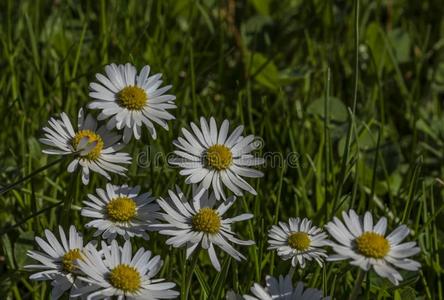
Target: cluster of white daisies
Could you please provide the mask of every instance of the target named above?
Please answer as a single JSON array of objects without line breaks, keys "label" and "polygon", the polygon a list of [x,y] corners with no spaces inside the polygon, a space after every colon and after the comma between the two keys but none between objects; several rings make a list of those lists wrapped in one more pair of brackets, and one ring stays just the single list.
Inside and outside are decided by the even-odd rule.
[{"label": "cluster of white daisies", "polygon": [[[140,187],[119,186],[109,183],[103,188],[97,188],[95,194],[88,194],[80,214],[91,220],[84,227],[96,229],[94,236],[102,240],[85,243],[75,227],[71,225],[68,238],[63,229],[59,227],[59,239],[51,231],[45,230],[45,239],[37,237],[36,242],[43,251],[30,251],[28,255],[40,263],[26,268],[37,271],[30,279],[52,281],[52,300],[69,291],[70,298],[109,299],[115,295],[119,299],[170,299],[179,296],[174,284],[155,277],[162,266],[162,260],[143,248],[138,249],[133,256],[130,238],[139,237],[148,240],[150,230],[169,237],[165,243],[177,248],[185,246],[187,260],[198,251],[207,251],[212,264],[218,272],[222,269],[216,253],[215,245],[238,261],[245,258],[232,244],[251,246],[255,241],[239,239],[231,227],[233,223],[251,219],[254,215],[247,213],[230,217],[224,216],[239,196],[246,192],[256,195],[256,191],[243,177],[262,178],[263,173],[253,168],[263,164],[264,160],[251,154],[257,147],[254,135],[243,136],[243,126],[237,127],[230,133],[228,120],[224,120],[219,127],[214,118],[200,118],[200,124],[190,123],[190,129],[182,128],[182,136],[173,142],[176,157],[169,162],[179,167],[181,175],[186,176],[185,183],[192,185],[192,194],[189,200],[177,185],[165,199],[153,197],[150,193],[141,193]],[[140,139],[144,125],[154,140],[157,135],[154,123],[168,130],[167,121],[175,118],[167,110],[175,108],[175,96],[165,94],[172,86],[161,87],[161,74],[150,75],[150,69],[147,65],[138,73],[132,64],[121,65],[112,64],[105,67],[105,74],[96,74],[97,82],[89,84],[91,101],[87,108],[101,110],[97,117],[79,110],[76,131],[66,113],[62,113],[59,119],[51,118],[40,141],[49,147],[43,153],[68,156],[70,160],[67,170],[72,173],[81,168],[82,182],[86,185],[90,180],[91,170],[111,180],[109,173],[125,175],[125,165],[132,163],[129,154],[121,151],[132,138]],[[372,267],[376,273],[396,284],[403,278],[394,267],[415,271],[421,264],[407,258],[420,252],[415,242],[400,243],[410,232],[403,224],[386,236],[387,220],[382,217],[374,226],[372,216],[368,211],[362,218],[352,210],[343,213],[343,222],[336,217],[325,227],[336,242],[327,240],[327,234],[307,219],[291,218],[287,223],[281,222],[269,230],[269,250],[275,250],[283,260],[291,260],[292,267],[305,267],[307,262],[314,260],[322,267],[324,260],[337,260],[352,259],[351,263],[367,271]],[[243,295],[243,299],[323,299],[322,291],[315,289],[304,289],[301,281],[293,288],[291,275],[277,278],[266,276],[266,288],[256,283],[251,289],[253,296]],[[336,254],[328,256],[325,246],[331,246]],[[240,296],[230,292],[226,296],[234,299]],[[122,236],[123,245],[119,245],[115,239]]]}]

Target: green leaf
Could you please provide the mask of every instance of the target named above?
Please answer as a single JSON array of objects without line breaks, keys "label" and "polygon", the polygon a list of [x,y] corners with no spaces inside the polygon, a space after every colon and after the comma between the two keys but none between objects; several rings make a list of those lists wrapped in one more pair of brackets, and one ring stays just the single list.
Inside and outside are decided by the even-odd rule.
[{"label": "green leaf", "polygon": [[396,28],[388,33],[388,37],[392,46],[394,49],[395,56],[398,62],[400,63],[404,63],[409,61],[411,57],[411,41],[410,37],[407,32],[400,28]]},{"label": "green leaf", "polygon": [[17,263],[18,267],[22,268],[28,261],[28,257],[26,254],[28,250],[32,250],[34,247],[34,233],[32,232],[22,232],[14,245],[14,254],[15,260]]},{"label": "green leaf", "polygon": [[393,68],[389,58],[384,39],[380,33],[382,29],[380,23],[374,22],[368,25],[365,35],[365,39],[368,46],[375,62],[378,67],[382,69],[392,70]]},{"label": "green leaf", "polygon": [[269,15],[270,11],[270,0],[250,0],[251,3],[255,8],[257,12],[263,15]]},{"label": "green leaf", "polygon": [[[340,99],[333,97],[329,97],[329,118],[334,121],[341,122],[346,122],[348,118],[348,114],[347,109],[344,103]],[[325,106],[324,108],[325,103],[325,99],[322,97],[315,100],[308,106],[307,111],[308,113],[316,115],[324,119]]]},{"label": "green leaf", "polygon": [[208,295],[210,291],[210,288],[206,279],[205,280],[205,275],[200,269],[197,265],[194,271],[197,278],[203,291],[205,294],[205,296],[209,296]]},{"label": "green leaf", "polygon": [[1,245],[0,243],[1,248],[1,252],[4,254],[7,265],[11,268],[14,268],[13,253],[12,249],[12,245],[8,235],[4,235],[0,237],[1,239]]},{"label": "green leaf", "polygon": [[433,79],[432,87],[436,92],[440,92],[440,93],[444,92],[444,62],[440,62],[436,68]]},{"label": "green leaf", "polygon": [[400,294],[402,300],[415,300],[416,298],[416,294],[414,289],[410,287],[405,287],[401,289]]},{"label": "green leaf", "polygon": [[276,66],[272,60],[266,57],[262,54],[257,52],[248,52],[245,56],[245,61],[248,66],[249,75],[254,77],[257,82],[263,86],[272,90],[276,90],[280,88],[279,77],[279,72]]},{"label": "green leaf", "polygon": [[433,138],[433,139],[438,140],[439,138],[439,136],[437,135],[435,130],[423,119],[419,119],[416,123],[416,128],[426,134]]}]

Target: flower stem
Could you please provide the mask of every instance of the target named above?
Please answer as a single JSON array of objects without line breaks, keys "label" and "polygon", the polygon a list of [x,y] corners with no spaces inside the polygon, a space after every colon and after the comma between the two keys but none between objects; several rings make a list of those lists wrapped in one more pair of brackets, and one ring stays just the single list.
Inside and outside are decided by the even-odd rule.
[{"label": "flower stem", "polygon": [[72,202],[73,204],[74,199],[77,199],[79,190],[79,183],[81,176],[81,171],[79,171],[71,174],[70,186],[69,187],[65,196],[64,206],[63,207],[61,223],[62,225],[65,229],[69,227],[70,221],[70,217]]},{"label": "flower stem", "polygon": [[368,300],[370,299],[370,291],[371,285],[370,274],[371,273],[367,272],[366,277],[366,282],[365,295],[365,299]]},{"label": "flower stem", "polygon": [[41,172],[49,168],[54,165],[58,164],[59,163],[65,159],[65,157],[63,157],[50,163],[36,170],[30,174],[20,179],[16,182],[5,187],[1,189],[0,190],[0,195],[1,195],[18,186],[31,178]]},{"label": "flower stem", "polygon": [[48,211],[49,210],[54,208],[64,203],[61,201],[56,203],[55,203],[38,211],[22,219],[13,225],[9,226],[10,227],[2,228],[0,231],[0,236],[1,236],[6,233],[13,229],[18,227],[22,225],[31,219],[34,218],[39,215]]},{"label": "flower stem", "polygon": [[291,266],[290,271],[289,269],[289,274],[292,279],[295,272],[295,267]]},{"label": "flower stem", "polygon": [[355,283],[354,287],[350,295],[349,300],[356,300],[359,294],[363,280],[365,276],[366,272],[361,269],[359,269],[357,277]]},{"label": "flower stem", "polygon": [[[192,258],[189,269],[185,268],[183,277],[184,277],[181,290],[181,299],[183,300],[187,300],[192,278],[194,273],[195,266],[196,266],[199,254],[199,251],[196,251],[196,252]],[[186,278],[187,274],[188,272],[188,278],[187,276]]]}]

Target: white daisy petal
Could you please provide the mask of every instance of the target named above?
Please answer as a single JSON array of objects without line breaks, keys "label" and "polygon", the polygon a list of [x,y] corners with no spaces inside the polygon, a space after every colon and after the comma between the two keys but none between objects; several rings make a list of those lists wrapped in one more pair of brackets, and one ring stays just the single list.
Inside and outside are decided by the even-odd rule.
[{"label": "white daisy petal", "polygon": [[[84,206],[81,211],[81,215],[93,219],[87,226],[97,228],[95,235],[102,235],[103,238],[110,240],[114,238],[114,235],[108,235],[113,231],[127,239],[136,236],[145,238],[149,238],[146,232],[148,229],[159,216],[159,206],[154,202],[154,198],[150,197],[150,193],[139,194],[140,190],[140,186],[132,187],[128,187],[127,185],[117,186],[111,184],[107,184],[105,189],[96,189],[98,197],[92,194],[88,194],[88,198],[93,200],[93,202],[87,201],[83,202]],[[100,198],[106,201],[100,201],[99,198]]]},{"label": "white daisy petal", "polygon": [[361,223],[361,218],[356,214],[354,210],[350,210],[342,213],[345,225],[340,220],[335,217],[333,221],[328,223],[326,227],[329,232],[339,244],[330,241],[329,244],[337,254],[328,256],[328,261],[342,260],[351,259],[350,264],[357,266],[367,271],[372,267],[379,276],[389,279],[394,285],[398,285],[402,278],[400,274],[394,267],[414,271],[418,270],[421,265],[417,262],[408,258],[419,253],[421,249],[416,246],[416,242],[399,243],[409,235],[410,231],[405,225],[398,226],[395,230],[385,237],[387,225],[387,219],[383,216],[373,227],[373,217],[370,212],[366,211]]},{"label": "white daisy petal", "polygon": [[300,218],[290,218],[289,223],[279,222],[280,227],[274,226],[269,230],[268,235],[269,250],[276,250],[278,255],[284,260],[291,260],[293,268],[300,264],[301,268],[304,268],[306,264],[304,260],[312,260],[318,257],[318,263],[322,266],[323,257],[326,257],[326,251],[322,247],[328,244],[327,235],[315,226],[312,226],[309,219],[305,218],[300,222]]},{"label": "white daisy petal", "polygon": [[185,246],[187,260],[197,248],[200,245],[203,250],[208,252],[211,261],[216,270],[220,271],[221,267],[216,255],[214,244],[238,260],[246,258],[232,247],[229,242],[240,245],[251,245],[255,242],[241,240],[237,238],[230,228],[230,224],[235,222],[247,220],[254,216],[250,214],[245,214],[225,219],[222,218],[226,211],[235,203],[236,197],[230,197],[227,202],[223,202],[216,208],[212,208],[216,203],[215,196],[200,188],[196,185],[193,185],[193,199],[188,201],[182,191],[177,187],[176,192],[169,191],[170,199],[158,199],[157,202],[165,213],[161,215],[164,223],[151,226],[151,230],[157,230],[161,235],[173,236],[166,241],[167,244],[177,248]]},{"label": "white daisy petal", "polygon": [[255,137],[251,135],[245,138],[241,137],[243,126],[237,127],[227,139],[229,124],[228,120],[223,121],[219,130],[216,121],[212,116],[208,121],[202,117],[200,119],[200,129],[195,123],[189,123],[193,133],[182,127],[183,138],[180,137],[172,144],[179,149],[173,152],[178,156],[170,160],[171,164],[179,166],[182,170],[178,173],[186,177],[185,183],[194,184],[200,183],[201,187],[212,191],[218,200],[227,198],[225,194],[225,187],[239,197],[246,191],[256,195],[254,188],[243,179],[242,176],[255,178],[262,177],[264,173],[248,167],[260,165],[264,163],[264,159],[254,157],[249,153],[255,148],[250,145]]},{"label": "white daisy petal", "polygon": [[157,279],[153,278],[159,271],[163,263],[159,256],[151,257],[151,252],[140,248],[132,258],[131,251],[131,241],[126,241],[123,247],[119,247],[115,240],[110,246],[102,242],[102,251],[104,255],[101,255],[98,250],[93,247],[86,247],[86,257],[89,258],[79,262],[79,268],[85,275],[79,277],[79,280],[95,288],[77,288],[73,291],[72,295],[79,297],[90,299],[102,298],[109,299],[114,296],[118,299],[168,299],[177,297],[179,293],[171,289],[176,285],[171,282],[164,282],[164,279]]},{"label": "white daisy petal", "polygon": [[80,109],[78,115],[78,131],[74,131],[69,119],[65,113],[61,113],[61,120],[57,120],[52,118],[49,121],[49,127],[44,127],[44,138],[39,140],[44,144],[53,148],[43,150],[44,153],[56,155],[60,155],[73,154],[73,159],[68,165],[67,170],[71,173],[77,170],[79,165],[81,166],[82,177],[82,181],[85,185],[89,183],[90,179],[90,170],[109,178],[108,172],[115,173],[122,175],[127,169],[119,165],[131,162],[131,157],[126,153],[117,152],[118,143],[120,136],[106,130],[103,126],[97,129],[97,122],[90,113],[85,117],[82,109]]},{"label": "white daisy petal", "polygon": [[[106,76],[97,73],[96,77],[99,83],[91,83],[90,87],[92,91],[90,95],[94,100],[87,105],[91,109],[97,109],[101,110],[100,119],[105,119],[109,118],[107,125],[108,129],[116,128],[124,130],[123,138],[125,143],[129,143],[133,136],[137,139],[141,139],[141,126],[143,122],[154,140],[157,135],[153,123],[157,123],[166,129],[168,128],[166,121],[174,119],[174,116],[168,113],[167,109],[175,108],[173,102],[176,96],[164,94],[172,87],[168,86],[159,88],[162,83],[160,79],[161,74],[157,74],[149,77],[150,70],[150,66],[144,66],[138,76],[136,68],[127,62],[125,65],[117,65],[113,64],[105,66],[105,70]],[[161,104],[166,101],[167,103]]]},{"label": "white daisy petal", "polygon": [[28,265],[24,268],[28,270],[33,270],[38,272],[30,276],[30,280],[47,280],[51,281],[52,291],[51,295],[55,300],[74,286],[81,288],[85,285],[75,280],[75,276],[79,275],[79,271],[76,264],[76,260],[84,259],[83,253],[84,249],[83,239],[72,224],[71,225],[68,238],[63,229],[59,226],[58,230],[60,238],[60,241],[50,230],[45,230],[46,241],[36,236],[35,240],[45,253],[37,251],[28,251],[27,255],[31,258],[40,262],[42,264],[34,265]]},{"label": "white daisy petal", "polygon": [[398,227],[391,233],[387,236],[387,240],[389,240],[393,246],[394,245],[395,245],[402,241],[406,237],[407,237],[410,232],[410,230],[405,225],[401,225]]},{"label": "white daisy petal", "polygon": [[301,282],[297,282],[296,287],[293,287],[290,273],[284,277],[280,275],[278,279],[270,276],[266,276],[266,286],[264,287],[257,283],[256,282],[250,290],[254,296],[244,295],[244,299],[249,300],[271,300],[275,299],[290,300],[326,300],[331,298],[329,297],[323,297],[322,291],[317,289],[312,288],[308,288],[304,290],[304,284]]},{"label": "white daisy petal", "polygon": [[221,267],[215,252],[213,244],[212,243],[208,249],[208,253],[213,266],[219,272],[221,271]]}]

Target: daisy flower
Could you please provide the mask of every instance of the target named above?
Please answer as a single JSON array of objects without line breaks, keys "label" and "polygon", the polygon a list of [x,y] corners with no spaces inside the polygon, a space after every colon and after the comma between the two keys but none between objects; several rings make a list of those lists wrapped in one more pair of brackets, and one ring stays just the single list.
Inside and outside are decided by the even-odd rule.
[{"label": "daisy flower", "polygon": [[262,286],[256,282],[250,290],[254,296],[244,295],[245,300],[315,300],[330,299],[330,297],[323,297],[323,294],[321,290],[310,288],[304,290],[304,284],[299,281],[294,289],[293,286],[290,275],[286,275],[284,278],[281,274],[278,279],[270,276],[266,276],[266,287],[262,287]]},{"label": "daisy flower", "polygon": [[168,131],[167,121],[175,118],[166,110],[176,108],[174,101],[176,97],[172,95],[165,94],[172,86],[170,85],[159,88],[162,83],[161,79],[162,74],[156,74],[149,76],[150,70],[150,66],[144,66],[138,75],[135,67],[128,63],[124,65],[109,64],[105,68],[106,76],[102,74],[96,74],[97,83],[91,83],[90,86],[91,91],[89,96],[96,100],[88,104],[88,108],[93,109],[100,109],[99,120],[109,119],[107,123],[107,128],[124,129],[123,138],[124,143],[128,143],[133,135],[136,139],[140,139],[142,125],[146,126],[153,139],[156,139],[156,130],[153,123],[156,123]]},{"label": "daisy flower", "polygon": [[89,113],[85,119],[83,109],[80,109],[78,115],[78,130],[75,131],[68,117],[65,113],[61,113],[61,119],[52,118],[48,121],[49,126],[43,128],[44,133],[44,137],[40,139],[40,142],[52,148],[43,150],[43,153],[58,155],[74,155],[74,158],[68,166],[67,170],[71,173],[75,171],[79,165],[82,169],[82,181],[85,185],[89,183],[90,175],[90,170],[98,173],[110,180],[110,176],[108,172],[124,175],[127,169],[119,164],[131,164],[131,158],[127,153],[117,152],[125,145],[118,143],[121,137],[109,131],[103,126],[97,129],[97,122]]},{"label": "daisy flower", "polygon": [[208,197],[208,192],[202,190],[194,195],[192,202],[190,204],[180,189],[176,186],[176,193],[170,190],[169,193],[170,198],[166,200],[162,199],[158,200],[159,205],[164,211],[163,217],[167,224],[161,224],[155,225],[151,228],[158,228],[160,234],[171,236],[166,242],[167,244],[177,248],[186,245],[186,258],[188,259],[199,245],[208,252],[211,262],[216,270],[220,271],[221,267],[215,252],[215,246],[217,246],[237,260],[246,259],[243,255],[233,248],[229,242],[241,245],[253,245],[254,241],[248,240],[246,241],[236,238],[235,234],[231,229],[231,224],[240,221],[251,219],[253,214],[242,214],[236,217],[223,219],[223,215],[234,203],[236,199],[233,195],[215,209],[213,207],[216,201],[213,193]]},{"label": "daisy flower", "polygon": [[84,201],[85,206],[81,211],[81,215],[87,217],[95,219],[84,226],[98,228],[94,236],[102,235],[103,238],[110,240],[115,239],[117,235],[121,235],[127,240],[132,237],[137,236],[148,240],[149,236],[146,232],[148,225],[156,219],[157,213],[159,207],[155,202],[150,192],[139,195],[140,190],[140,186],[130,187],[126,185],[118,186],[108,183],[105,190],[100,188],[96,189],[96,195],[88,194],[89,201]]},{"label": "daisy flower", "polygon": [[188,177],[184,180],[188,184],[200,183],[200,188],[208,189],[212,188],[218,201],[221,197],[226,200],[226,198],[223,188],[223,184],[237,196],[243,195],[243,190],[256,195],[256,191],[240,176],[256,178],[263,176],[263,173],[250,167],[260,165],[264,163],[264,159],[255,157],[250,152],[258,148],[254,135],[249,135],[245,137],[241,136],[244,127],[239,125],[228,137],[229,125],[228,120],[224,120],[219,130],[215,120],[212,116],[208,122],[202,117],[200,120],[201,129],[195,123],[190,123],[194,135],[186,129],[182,127],[182,132],[184,137],[180,137],[172,143],[179,149],[173,152],[179,157],[170,160],[171,164],[179,166],[181,169],[180,174]]},{"label": "daisy flower", "polygon": [[332,249],[338,254],[329,256],[328,260],[334,261],[339,260],[352,259],[351,264],[358,266],[367,271],[372,267],[379,276],[389,279],[395,286],[403,279],[400,274],[394,267],[412,271],[418,270],[421,265],[417,262],[408,258],[420,252],[420,249],[415,242],[400,243],[409,235],[410,231],[405,225],[401,225],[386,237],[387,220],[384,216],[373,226],[373,218],[371,212],[366,212],[363,218],[357,215],[354,210],[349,210],[348,214],[344,211],[342,214],[344,223],[336,217],[326,225],[328,231],[338,243],[331,242]]},{"label": "daisy flower", "polygon": [[270,245],[267,249],[272,250],[276,249],[278,254],[283,260],[287,260],[291,259],[292,266],[295,267],[299,264],[303,269],[306,264],[306,260],[310,261],[315,259],[322,268],[324,258],[327,257],[326,251],[320,247],[327,245],[327,235],[322,230],[315,226],[312,226],[312,222],[305,217],[301,222],[300,218],[290,218],[288,223],[279,222],[279,226],[275,225],[274,224],[268,233],[269,239],[268,241]]},{"label": "daisy flower", "polygon": [[153,277],[158,273],[161,268],[163,263],[159,256],[152,257],[151,252],[141,248],[132,256],[132,249],[130,241],[126,241],[123,247],[119,247],[117,242],[113,240],[110,246],[102,241],[102,253],[100,253],[93,247],[87,247],[85,254],[85,259],[78,261],[79,268],[86,276],[79,277],[80,280],[91,285],[90,286],[80,287],[73,292],[73,296],[81,296],[87,299],[111,299],[112,296],[117,296],[117,300],[132,299],[169,299],[176,298],[180,293],[171,289],[176,285],[171,282],[165,282],[164,279],[154,279]]},{"label": "daisy flower", "polygon": [[243,300],[244,298],[240,295],[236,293],[232,290],[228,290],[230,291],[227,291],[226,296],[226,300]]},{"label": "daisy flower", "polygon": [[28,251],[27,255],[33,259],[38,261],[40,264],[24,266],[26,269],[39,271],[30,276],[31,280],[43,281],[50,280],[52,285],[51,299],[59,299],[63,293],[72,288],[82,286],[78,280],[79,270],[76,264],[76,260],[82,260],[84,257],[84,251],[83,238],[81,234],[77,232],[75,227],[71,226],[69,230],[69,236],[68,240],[63,229],[59,225],[60,242],[51,231],[45,230],[46,241],[39,237],[35,238],[36,242],[44,252],[33,250]]}]

